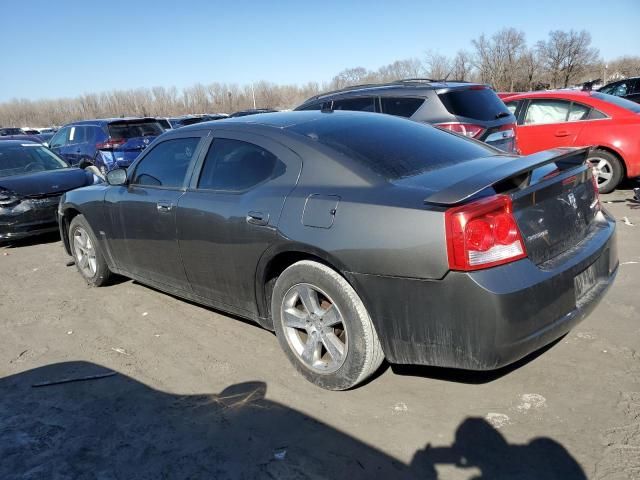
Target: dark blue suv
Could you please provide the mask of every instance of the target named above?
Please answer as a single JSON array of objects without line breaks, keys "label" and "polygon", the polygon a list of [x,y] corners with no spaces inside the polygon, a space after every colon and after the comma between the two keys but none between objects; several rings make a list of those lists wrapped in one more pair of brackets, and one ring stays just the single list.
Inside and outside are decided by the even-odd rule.
[{"label": "dark blue suv", "polygon": [[69,124],[60,129],[49,141],[49,148],[68,161],[71,165],[86,169],[100,176],[104,177],[109,170],[122,167],[128,167],[139,154],[143,150],[159,135],[164,131],[155,118],[116,118],[112,119],[101,119],[80,121]]}]

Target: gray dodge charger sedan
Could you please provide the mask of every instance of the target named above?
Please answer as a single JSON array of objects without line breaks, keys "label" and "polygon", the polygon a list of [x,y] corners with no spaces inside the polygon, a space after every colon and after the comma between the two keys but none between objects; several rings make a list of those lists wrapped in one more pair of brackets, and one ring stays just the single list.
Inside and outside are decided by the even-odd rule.
[{"label": "gray dodge charger sedan", "polygon": [[325,389],[350,389],[374,373],[384,359],[393,363],[433,365],[478,370],[496,369],[523,357],[565,334],[594,308],[614,279],[618,267],[614,219],[601,207],[591,170],[586,164],[587,149],[556,149],[525,157],[511,156],[477,141],[397,117],[367,113],[314,111],[265,114],[203,123],[168,132],[157,138],[128,169],[108,172],[108,183],[74,190],[62,196],[58,213],[60,229],[67,252],[74,256],[78,270],[91,285],[102,286],[115,274],[128,276],[159,290],[247,318],[275,332],[285,354],[306,378]]}]

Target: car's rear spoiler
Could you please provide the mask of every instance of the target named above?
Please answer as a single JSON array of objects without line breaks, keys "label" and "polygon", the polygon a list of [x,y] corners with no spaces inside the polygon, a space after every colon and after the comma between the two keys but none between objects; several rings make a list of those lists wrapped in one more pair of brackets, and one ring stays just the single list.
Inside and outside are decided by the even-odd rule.
[{"label": "car's rear spoiler", "polygon": [[582,165],[585,161],[591,148],[574,148],[569,147],[565,148],[557,148],[522,157],[506,160],[503,164],[467,178],[451,185],[428,196],[424,201],[429,204],[447,206],[461,203],[485,189],[498,183],[531,171],[544,165],[554,162],[564,164],[562,170],[572,167]]}]

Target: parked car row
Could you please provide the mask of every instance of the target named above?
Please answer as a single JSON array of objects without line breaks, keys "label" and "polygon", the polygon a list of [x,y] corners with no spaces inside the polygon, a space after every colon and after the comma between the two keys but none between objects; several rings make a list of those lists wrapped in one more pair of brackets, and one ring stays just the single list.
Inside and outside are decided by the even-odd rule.
[{"label": "parked car row", "polygon": [[[599,193],[616,181],[614,163],[605,153],[637,159],[632,146],[595,133],[601,124],[608,135],[618,123],[623,136],[637,129],[638,105],[603,93],[534,93],[500,98],[486,85],[413,79],[388,84],[353,87],[312,97],[292,112],[239,112],[231,118],[197,122],[165,131],[156,118],[119,118],[75,122],[60,129],[51,140],[49,149],[32,142],[0,142],[0,223],[4,230],[43,231],[33,200],[60,196],[56,216],[64,246],[85,281],[94,286],[106,285],[113,275],[124,275],[165,292],[246,318],[274,331],[285,354],[302,375],[320,387],[339,391],[360,384],[375,372],[383,361],[482,370],[502,367],[559,338],[590,313],[613,282],[618,266],[614,220],[600,204]],[[640,175],[627,163],[623,163],[626,176]]]}]

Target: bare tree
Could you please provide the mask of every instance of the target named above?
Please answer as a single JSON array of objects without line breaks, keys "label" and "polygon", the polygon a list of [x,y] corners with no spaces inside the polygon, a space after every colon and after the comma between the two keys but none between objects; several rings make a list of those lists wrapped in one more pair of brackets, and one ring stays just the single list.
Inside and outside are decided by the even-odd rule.
[{"label": "bare tree", "polygon": [[425,62],[426,66],[426,74],[430,79],[439,80],[447,78],[452,74],[452,65],[450,59],[444,55],[434,51],[428,51],[426,54],[426,58]]},{"label": "bare tree", "polygon": [[578,80],[598,59],[599,53],[597,49],[591,47],[591,36],[587,31],[583,30],[579,32],[573,30],[567,31],[556,30],[550,32],[548,40],[538,42],[537,47],[540,57],[549,73],[554,87],[562,86],[567,87],[574,81]]},{"label": "bare tree", "polygon": [[489,83],[499,90],[513,91],[518,73],[517,67],[526,47],[525,34],[513,28],[507,28],[498,32],[489,38],[483,34],[472,42],[475,49],[474,64],[478,70],[481,81]]},{"label": "bare tree", "polygon": [[464,50],[459,50],[454,58],[453,57],[452,64],[451,75],[452,79],[463,81],[469,81],[471,78],[473,67],[472,58],[470,53]]}]

